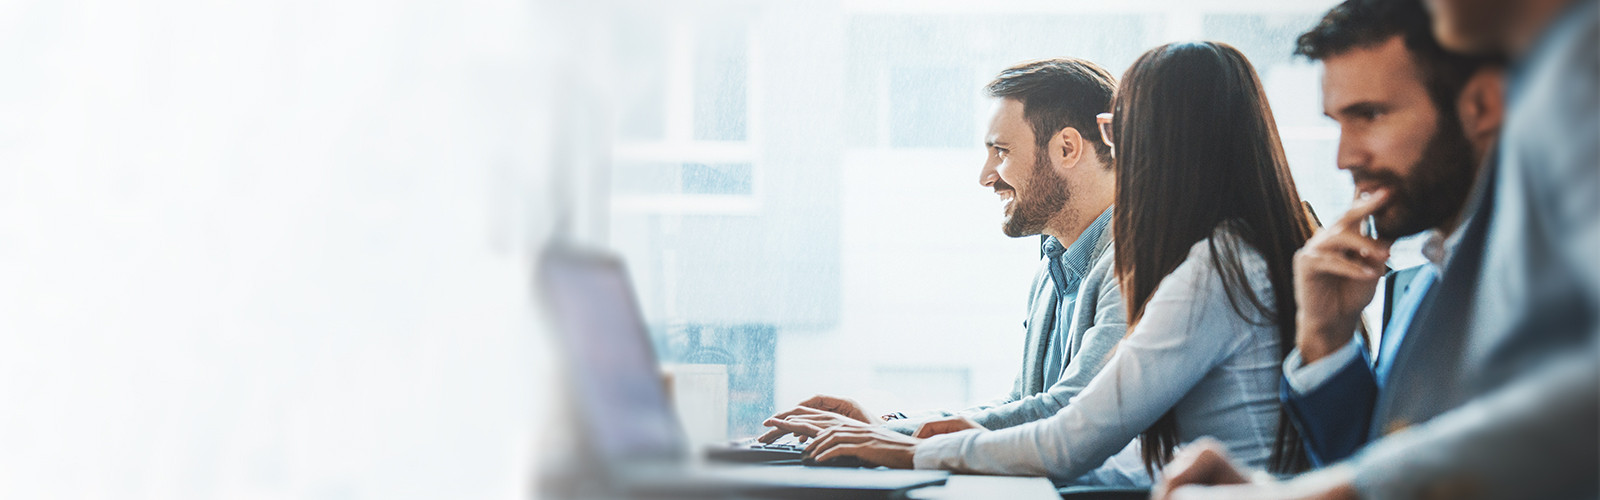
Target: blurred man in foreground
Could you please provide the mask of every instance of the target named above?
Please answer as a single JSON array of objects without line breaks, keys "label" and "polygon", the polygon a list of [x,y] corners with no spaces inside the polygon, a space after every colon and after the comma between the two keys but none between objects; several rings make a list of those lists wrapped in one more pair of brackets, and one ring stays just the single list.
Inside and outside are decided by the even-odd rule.
[{"label": "blurred man in foreground", "polygon": [[[1405,344],[1422,343],[1422,333],[1458,336],[1457,342],[1437,342],[1446,352],[1411,356],[1403,345],[1394,364],[1400,366],[1422,358],[1432,365],[1434,377],[1390,380],[1388,390],[1407,394],[1392,412],[1399,430],[1335,466],[1285,482],[1251,482],[1213,446],[1193,446],[1175,458],[1155,496],[1162,498],[1594,498],[1600,490],[1594,473],[1600,463],[1600,364],[1595,341],[1600,320],[1600,268],[1594,253],[1600,242],[1600,167],[1600,11],[1595,0],[1429,0],[1435,36],[1446,49],[1467,53],[1510,56],[1507,122],[1495,161],[1482,179],[1430,307],[1419,312],[1417,322],[1427,328],[1410,332]],[[1426,409],[1454,408],[1429,419]],[[1406,414],[1425,417],[1407,421]]]}]

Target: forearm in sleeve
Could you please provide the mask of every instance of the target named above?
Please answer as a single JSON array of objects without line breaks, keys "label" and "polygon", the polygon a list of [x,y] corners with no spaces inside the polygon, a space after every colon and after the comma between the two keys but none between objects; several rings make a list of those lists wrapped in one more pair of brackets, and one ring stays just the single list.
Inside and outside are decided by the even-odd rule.
[{"label": "forearm in sleeve", "polygon": [[1366,443],[1378,391],[1376,381],[1365,357],[1360,354],[1360,342],[1353,341],[1333,354],[1308,365],[1301,365],[1298,351],[1294,351],[1285,362],[1280,397],[1304,440],[1309,456],[1315,465],[1322,466],[1350,457]]},{"label": "forearm in sleeve", "polygon": [[1026,374],[1018,374],[1018,381],[1011,392],[1001,397],[955,412],[940,410],[929,410],[905,414],[906,418],[897,419],[888,421],[883,424],[885,428],[906,435],[913,435],[920,426],[927,421],[951,416],[959,414],[966,415],[975,414],[1016,402],[1020,399],[1021,378]]},{"label": "forearm in sleeve", "polygon": [[1006,404],[970,413],[968,417],[988,429],[1001,429],[1051,417],[1070,403],[1103,368],[1117,344],[1126,335],[1126,325],[1122,321],[1091,327],[1085,334],[1082,346],[1068,365],[1062,378],[1045,392],[1024,397]]}]

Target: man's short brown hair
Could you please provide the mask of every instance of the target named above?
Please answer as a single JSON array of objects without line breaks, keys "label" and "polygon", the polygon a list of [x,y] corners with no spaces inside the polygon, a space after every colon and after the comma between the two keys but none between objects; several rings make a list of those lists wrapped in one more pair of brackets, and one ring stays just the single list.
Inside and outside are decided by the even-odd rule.
[{"label": "man's short brown hair", "polygon": [[1016,99],[1024,105],[1024,115],[1033,130],[1038,148],[1045,148],[1054,134],[1063,129],[1071,127],[1092,144],[1098,158],[1108,169],[1111,165],[1111,149],[1102,139],[1095,115],[1108,111],[1116,88],[1116,81],[1107,70],[1089,61],[1073,58],[1057,58],[1026,62],[1003,70],[984,90],[991,97]]}]

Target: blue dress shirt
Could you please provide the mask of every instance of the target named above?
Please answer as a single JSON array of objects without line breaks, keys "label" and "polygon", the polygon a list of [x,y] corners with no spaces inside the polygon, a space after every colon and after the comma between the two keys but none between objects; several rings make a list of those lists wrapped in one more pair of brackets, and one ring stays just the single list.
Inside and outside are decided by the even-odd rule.
[{"label": "blue dress shirt", "polygon": [[1071,322],[1070,316],[1075,310],[1081,281],[1092,264],[1091,257],[1099,241],[1105,233],[1111,219],[1111,208],[1107,208],[1087,227],[1071,245],[1065,247],[1054,237],[1045,238],[1044,251],[1055,292],[1058,298],[1051,329],[1054,334],[1046,351],[1044,366],[1044,387],[1051,387],[1058,381],[1069,360],[1067,343]]},{"label": "blue dress shirt", "polygon": [[1380,342],[1380,346],[1373,362],[1373,370],[1376,384],[1380,390],[1385,387],[1392,365],[1394,355],[1417,313],[1424,298],[1438,280],[1439,275],[1438,266],[1431,264],[1424,264],[1399,298],[1390,321]]}]

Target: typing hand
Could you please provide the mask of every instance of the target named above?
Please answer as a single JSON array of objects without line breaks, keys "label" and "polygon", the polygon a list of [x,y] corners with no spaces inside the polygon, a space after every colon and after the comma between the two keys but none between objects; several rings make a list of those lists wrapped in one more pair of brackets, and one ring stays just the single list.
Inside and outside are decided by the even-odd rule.
[{"label": "typing hand", "polygon": [[857,402],[851,399],[825,395],[816,395],[802,402],[797,406],[836,413],[861,422],[871,424],[879,424],[883,421]]},{"label": "typing hand", "polygon": [[771,443],[788,434],[795,434],[803,442],[827,429],[843,425],[863,425],[864,423],[837,413],[801,406],[777,414],[764,421],[761,425],[774,428],[757,438],[760,442]]},{"label": "typing hand", "polygon": [[1294,257],[1295,294],[1297,305],[1297,344],[1305,363],[1310,363],[1331,353],[1349,342],[1359,323],[1361,311],[1372,301],[1379,279],[1383,276],[1391,242],[1371,238],[1362,234],[1362,222],[1385,206],[1391,194],[1386,190],[1377,190],[1358,200],[1342,218],[1315,234]]},{"label": "typing hand", "polygon": [[983,428],[980,424],[964,416],[953,416],[924,422],[913,435],[917,438],[924,439],[943,434],[952,433],[968,429]]},{"label": "typing hand", "polygon": [[881,426],[868,426],[855,424],[830,428],[820,433],[804,452],[819,463],[843,457],[855,457],[870,464],[902,469],[910,469],[914,467],[913,457],[916,445],[923,439],[907,436]]},{"label": "typing hand", "polygon": [[762,442],[770,443],[783,436],[791,433],[801,437],[802,442],[825,429],[846,423],[856,423],[877,424],[882,423],[881,419],[868,412],[858,403],[851,399],[824,395],[816,395],[802,402],[794,408],[778,413],[763,422],[763,426],[776,427],[758,438]]},{"label": "typing hand", "polygon": [[1349,484],[1348,470],[1337,466],[1283,482],[1269,480],[1251,481],[1247,476],[1247,471],[1230,459],[1221,443],[1209,438],[1202,438],[1182,448],[1163,469],[1165,476],[1152,490],[1152,498],[1156,500],[1313,500],[1338,500],[1359,498]]}]

